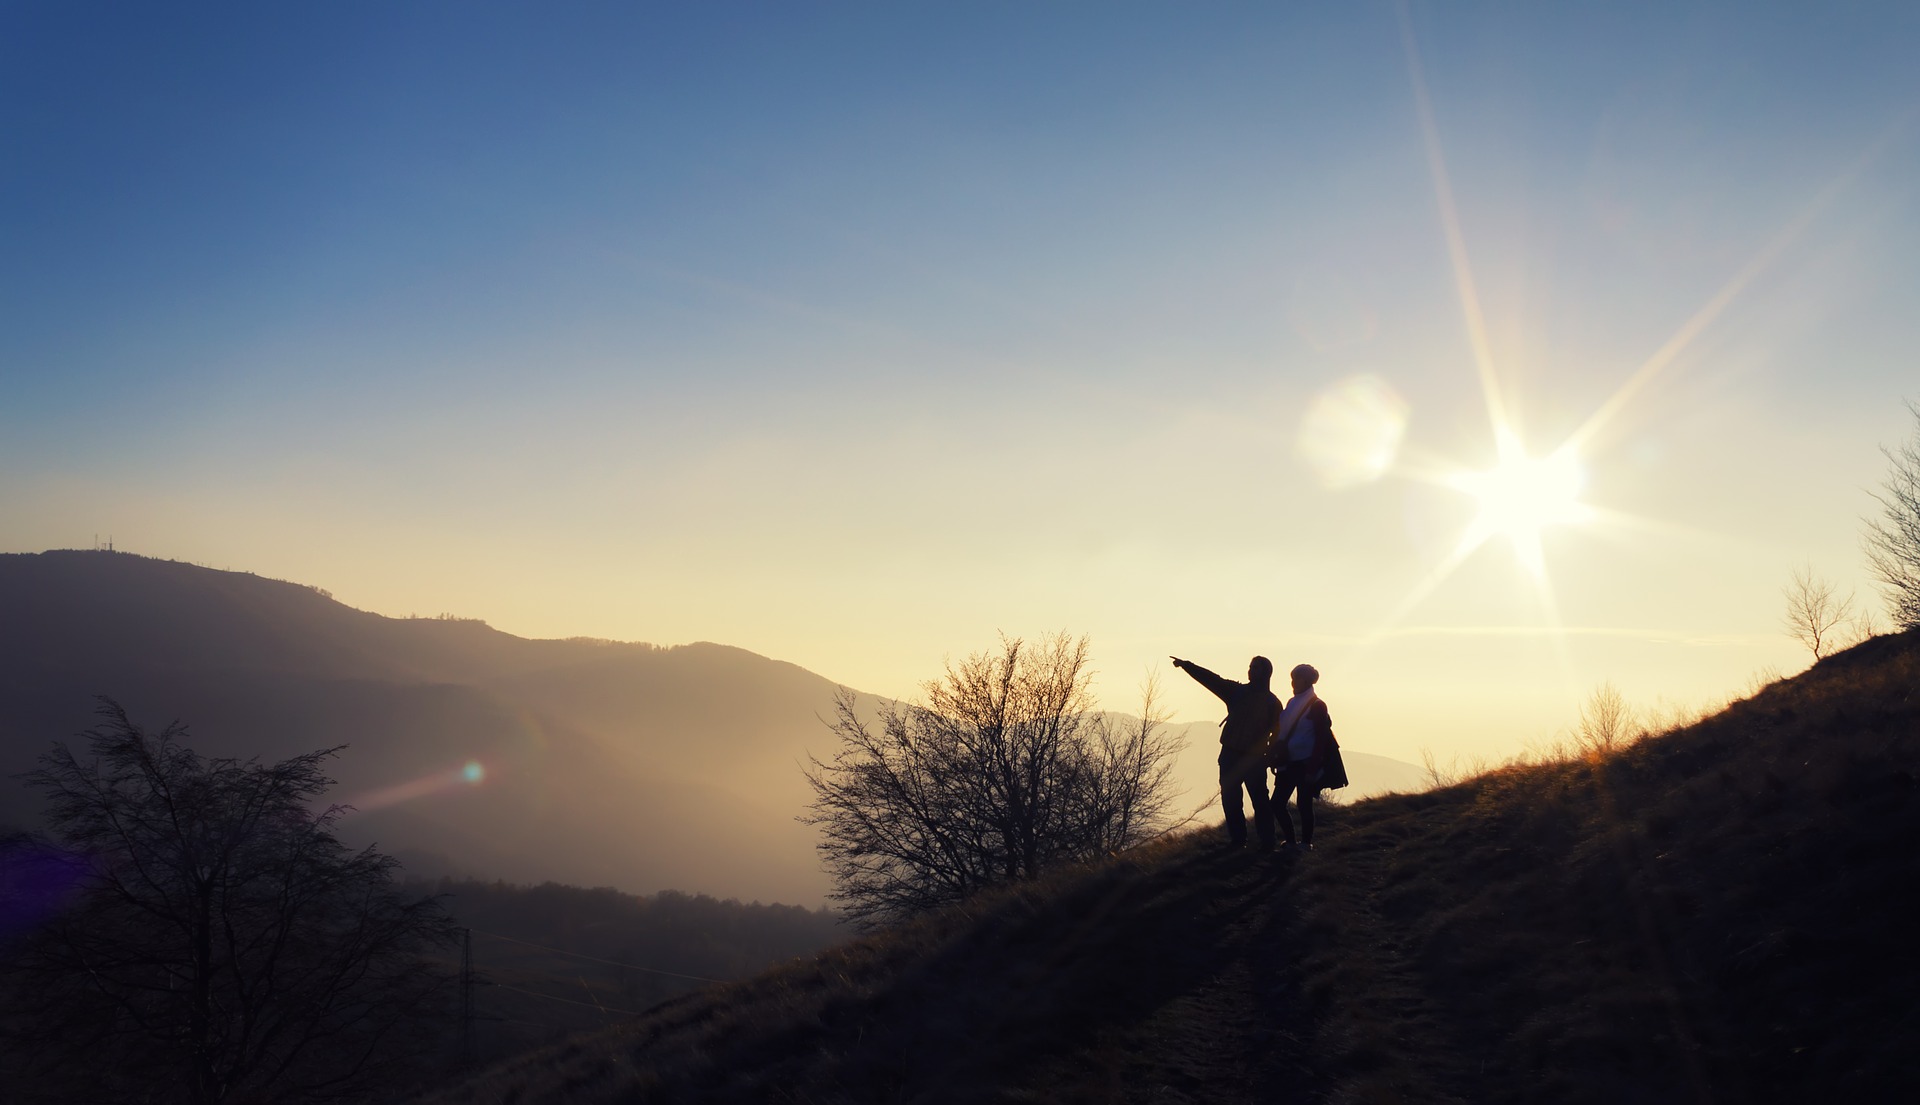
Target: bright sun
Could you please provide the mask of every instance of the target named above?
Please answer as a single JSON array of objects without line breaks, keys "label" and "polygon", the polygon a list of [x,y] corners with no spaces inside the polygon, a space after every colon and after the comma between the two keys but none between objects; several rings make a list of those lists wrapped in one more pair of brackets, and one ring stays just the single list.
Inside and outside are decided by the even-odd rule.
[{"label": "bright sun", "polygon": [[[1442,559],[1385,621],[1391,627],[1443,583],[1469,557],[1494,537],[1504,537],[1518,562],[1531,574],[1550,615],[1555,605],[1542,548],[1542,534],[1555,527],[1637,522],[1617,510],[1591,507],[1581,501],[1586,475],[1580,455],[1638,394],[1679,361],[1683,352],[1802,231],[1827,194],[1784,228],[1648,358],[1554,452],[1535,458],[1522,445],[1515,421],[1509,417],[1487,325],[1475,283],[1410,20],[1402,10],[1402,35],[1418,116],[1467,337],[1494,438],[1498,462],[1484,471],[1463,471],[1427,459],[1400,468],[1403,474],[1471,496],[1478,508],[1450,555]],[[1359,452],[1353,441],[1395,451],[1405,423],[1405,412],[1361,394],[1350,410],[1334,407],[1334,444]],[[1361,473],[1382,471],[1384,464],[1358,464]],[[1363,431],[1356,435],[1348,424],[1358,419]],[[1344,454],[1334,448],[1336,463]]]},{"label": "bright sun", "polygon": [[1477,499],[1479,512],[1462,537],[1456,556],[1463,556],[1495,536],[1505,536],[1520,563],[1538,580],[1546,573],[1540,535],[1551,526],[1576,524],[1590,519],[1590,510],[1578,500],[1584,485],[1584,472],[1570,446],[1542,458],[1529,457],[1517,443],[1508,438],[1501,442],[1501,461],[1486,471],[1457,473],[1446,480],[1447,484]]}]

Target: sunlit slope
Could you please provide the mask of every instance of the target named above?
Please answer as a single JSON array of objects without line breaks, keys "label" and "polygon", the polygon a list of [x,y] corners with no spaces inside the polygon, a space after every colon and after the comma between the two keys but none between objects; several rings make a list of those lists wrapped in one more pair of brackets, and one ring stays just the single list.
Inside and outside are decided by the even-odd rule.
[{"label": "sunlit slope", "polygon": [[1908,1099],[1920,1073],[1920,952],[1911,936],[1920,899],[1920,793],[1920,633],[1873,640],[1681,732],[1643,742],[1606,761],[1508,770],[1433,794],[1383,799],[1346,824],[1328,864],[1317,863],[1297,887],[1298,939],[1309,953],[1324,1071],[1358,1100],[1378,1091],[1468,1101],[1880,1101]]},{"label": "sunlit slope", "polygon": [[978,901],[746,981],[686,996],[630,1023],[488,1071],[432,1097],[433,1102],[738,1100],[1544,1102],[1902,1101],[1916,1082],[1920,962],[1910,930],[1920,876],[1920,799],[1913,786],[1920,735],[1920,635],[1874,640],[1686,730],[1646,741],[1604,761],[1510,769],[1432,794],[1382,798],[1329,812],[1318,851],[1300,862],[1221,851],[1212,832],[1159,843],[1099,867]]},{"label": "sunlit slope", "polygon": [[[826,891],[808,829],[792,820],[808,796],[796,762],[827,737],[817,717],[829,711],[834,685],[797,667],[715,644],[678,647],[520,639],[472,621],[388,618],[351,609],[306,586],[117,553],[57,552],[0,556],[0,822],[30,820],[35,800],[13,777],[53,740],[69,737],[92,723],[93,694],[113,695],[142,723],[157,728],[178,717],[190,723],[193,746],[207,753],[274,758],[344,742],[331,797],[360,806],[344,827],[355,840],[376,840],[427,874],[445,868],[529,882],[553,880],[646,892],[667,887],[747,898],[815,903]],[[459,774],[469,761],[483,765],[483,780],[471,786]]]}]

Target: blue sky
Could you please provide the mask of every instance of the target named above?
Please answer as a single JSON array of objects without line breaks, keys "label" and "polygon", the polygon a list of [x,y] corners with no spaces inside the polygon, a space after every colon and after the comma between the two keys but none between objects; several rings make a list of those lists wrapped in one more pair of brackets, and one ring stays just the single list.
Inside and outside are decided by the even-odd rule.
[{"label": "blue sky", "polygon": [[[890,694],[1005,631],[1089,631],[1116,695],[1169,650],[1234,669],[1254,649],[1344,666],[1346,694],[1389,755],[1435,740],[1505,750],[1565,723],[1585,687],[1612,678],[1633,698],[1704,701],[1796,656],[1778,632],[1779,584],[1798,561],[1857,586],[1856,523],[1918,396],[1920,10],[1910,5],[1412,4],[1288,5],[13,5],[0,12],[0,466],[0,548],[35,551],[113,533],[123,548],[313,582],[366,609],[479,616],[515,633],[733,642]],[[1544,531],[1545,588],[1493,541],[1408,605],[1473,516],[1473,504],[1408,476],[1422,466],[1487,467],[1496,456],[1402,34],[1411,30],[1505,409],[1530,452],[1562,442],[1733,280],[1739,289],[1582,451],[1586,500],[1647,524]],[[1323,487],[1297,450],[1303,410],[1358,377],[1384,382],[1410,413],[1394,469],[1363,486]],[[1420,738],[1414,700],[1464,719]]]}]

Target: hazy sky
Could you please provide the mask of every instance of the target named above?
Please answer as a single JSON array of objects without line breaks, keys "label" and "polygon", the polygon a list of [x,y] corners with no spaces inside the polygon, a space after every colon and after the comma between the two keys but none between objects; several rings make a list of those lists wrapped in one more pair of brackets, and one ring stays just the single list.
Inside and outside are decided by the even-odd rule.
[{"label": "hazy sky", "polygon": [[[15,2],[0,13],[0,550],[117,546],[316,584],[364,610],[472,615],[519,635],[736,643],[873,692],[897,694],[1003,631],[1089,633],[1112,706],[1157,662],[1181,717],[1216,716],[1212,700],[1164,665],[1170,651],[1237,675],[1252,652],[1316,664],[1347,745],[1394,756],[1506,753],[1563,727],[1603,679],[1640,704],[1717,702],[1764,668],[1805,664],[1780,629],[1781,585],[1798,562],[1866,595],[1856,535],[1920,388],[1920,5],[1802,5],[1278,4],[80,4]],[[1497,466],[1496,423],[1511,428],[1509,458],[1565,453],[1520,496],[1476,495],[1458,476]]]}]

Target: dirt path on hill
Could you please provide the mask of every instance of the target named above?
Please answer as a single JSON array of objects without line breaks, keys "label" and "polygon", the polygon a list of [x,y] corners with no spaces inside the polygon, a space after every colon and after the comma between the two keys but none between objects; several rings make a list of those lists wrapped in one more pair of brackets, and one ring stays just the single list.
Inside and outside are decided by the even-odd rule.
[{"label": "dirt path on hill", "polygon": [[1309,870],[1303,870],[1294,897],[1307,914],[1295,926],[1322,976],[1318,986],[1339,995],[1365,994],[1366,1002],[1334,1001],[1318,1026],[1316,1065],[1326,1082],[1321,1099],[1339,1101],[1419,1101],[1442,1105],[1473,1099],[1460,1091],[1465,1082],[1449,1019],[1426,988],[1404,925],[1395,921],[1396,863],[1410,825],[1373,807],[1363,817],[1338,809],[1331,812],[1341,823]]},{"label": "dirt path on hill", "polygon": [[[1308,1027],[1282,934],[1285,924],[1287,884],[1296,862],[1292,856],[1196,847],[1155,876],[1159,899],[1140,903],[1132,917],[1148,917],[1165,908],[1171,916],[1152,926],[1152,947],[1145,950],[1176,983],[1143,989],[1153,997],[1128,1015],[1110,1016],[1084,1045],[1051,1056],[1022,1075],[1025,1090],[1014,1098],[1171,1103],[1266,1103],[1281,1099],[1314,1100],[1321,1094],[1307,1059]],[[1115,963],[1115,971],[1137,970],[1142,964]]]},{"label": "dirt path on hill", "polygon": [[[1442,1105],[1470,1098],[1471,1072],[1463,1070],[1446,1016],[1428,993],[1402,927],[1393,921],[1395,836],[1408,828],[1393,819],[1353,818],[1330,808],[1323,816],[1333,830],[1317,852],[1305,857],[1225,851],[1201,836],[1147,877],[1155,892],[1132,903],[1127,915],[1157,942],[1151,954],[1178,980],[1140,988],[1135,1009],[1111,1014],[1085,1045],[1062,1049],[1020,1077],[1034,1100],[1225,1103],[1420,1100]],[[1316,990],[1366,993],[1366,1002],[1311,1002]],[[1174,919],[1152,922],[1159,911]]]}]

